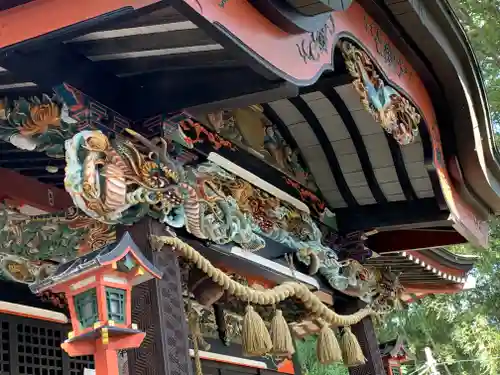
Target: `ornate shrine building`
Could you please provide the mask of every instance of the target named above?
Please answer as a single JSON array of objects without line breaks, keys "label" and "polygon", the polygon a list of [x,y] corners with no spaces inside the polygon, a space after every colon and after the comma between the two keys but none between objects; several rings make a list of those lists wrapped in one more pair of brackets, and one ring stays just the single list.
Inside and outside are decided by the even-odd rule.
[{"label": "ornate shrine building", "polygon": [[[445,246],[469,242],[484,249],[488,243],[488,218],[500,212],[500,172],[481,74],[468,40],[446,0],[250,0],[85,0],[7,0],[0,3],[0,221],[0,375],[77,375],[95,367],[92,355],[69,357],[64,348],[79,340],[95,340],[96,347],[115,350],[108,341],[108,332],[147,333],[139,349],[118,350],[118,373],[171,375],[241,373],[270,375],[278,372],[298,375],[305,370],[295,349],[295,341],[317,334],[320,363],[344,362],[351,374],[386,374],[372,320],[427,294],[458,292],[464,288],[475,259],[450,253]],[[132,243],[115,261],[101,262],[107,274],[93,268],[97,279],[79,279],[125,237]],[[142,254],[160,279],[145,280],[143,264],[128,257],[130,248]],[[64,281],[64,292],[39,285],[55,285]]]}]

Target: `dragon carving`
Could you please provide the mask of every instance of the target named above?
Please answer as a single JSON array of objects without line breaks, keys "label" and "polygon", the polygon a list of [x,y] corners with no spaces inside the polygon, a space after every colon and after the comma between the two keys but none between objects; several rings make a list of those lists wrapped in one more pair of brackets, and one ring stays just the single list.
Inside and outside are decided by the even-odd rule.
[{"label": "dragon carving", "polygon": [[343,264],[339,262],[333,249],[322,244],[322,234],[320,229],[308,214],[254,186],[250,183],[228,172],[212,162],[206,162],[193,166],[181,165],[168,156],[168,140],[161,138],[149,140],[130,130],[131,137],[110,139],[99,131],[82,131],[66,142],[66,166],[65,186],[77,207],[91,218],[107,225],[120,224],[132,224],[146,215],[151,215],[167,225],[176,228],[184,228],[195,237],[218,244],[236,243],[245,250],[256,251],[264,247],[266,237],[298,251],[299,260],[317,270],[333,287],[343,290],[351,285],[353,279],[342,274]]},{"label": "dragon carving", "polygon": [[161,221],[173,227],[183,227],[197,238],[210,240],[215,243],[222,244],[234,241],[246,249],[254,251],[264,247],[264,240],[252,231],[247,218],[239,209],[234,200],[218,193],[202,168],[187,170],[170,159],[167,152],[167,142],[163,139],[149,141],[133,131],[128,131],[139,143],[124,138],[111,140],[99,131],[82,131],[66,142],[66,165],[65,186],[77,207],[91,217],[107,224],[131,224],[148,214],[158,217]]}]

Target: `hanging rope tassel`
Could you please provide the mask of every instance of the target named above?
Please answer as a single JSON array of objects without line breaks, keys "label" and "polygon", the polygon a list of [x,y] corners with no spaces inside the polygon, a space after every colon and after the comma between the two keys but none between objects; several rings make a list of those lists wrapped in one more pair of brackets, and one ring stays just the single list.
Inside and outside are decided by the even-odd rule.
[{"label": "hanging rope tassel", "polygon": [[246,307],[246,312],[243,319],[242,328],[242,344],[244,355],[251,356],[261,356],[271,351],[272,347],[272,340],[263,320],[257,312],[250,305]]},{"label": "hanging rope tassel", "polygon": [[340,339],[340,344],[342,348],[343,358],[344,364],[348,367],[352,367],[362,365],[366,363],[366,359],[361,348],[359,343],[356,337],[352,332],[350,327],[348,326],[343,328]]},{"label": "hanging rope tassel", "polygon": [[199,318],[198,313],[193,309],[191,300],[188,301],[187,309],[189,312],[187,313],[188,319],[188,324],[190,331],[193,344],[194,355],[195,369],[195,375],[203,375],[202,368],[201,359],[199,353],[199,344],[202,337]]},{"label": "hanging rope tassel", "polygon": [[291,357],[295,352],[292,336],[290,330],[281,310],[277,309],[275,315],[272,320],[270,330],[271,338],[273,349],[273,354],[281,356]]},{"label": "hanging rope tassel", "polygon": [[334,332],[324,320],[319,320],[322,327],[319,334],[317,341],[317,357],[320,363],[324,365],[330,364],[338,362],[342,362],[342,353],[336,336]]}]

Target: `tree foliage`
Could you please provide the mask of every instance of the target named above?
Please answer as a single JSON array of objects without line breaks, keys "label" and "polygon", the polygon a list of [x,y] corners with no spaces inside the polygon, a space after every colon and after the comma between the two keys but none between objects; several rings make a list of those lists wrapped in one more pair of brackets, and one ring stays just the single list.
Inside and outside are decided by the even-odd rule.
[{"label": "tree foliage", "polygon": [[[447,363],[439,368],[442,374],[453,375],[500,375],[500,219],[496,219],[491,222],[490,245],[487,250],[480,250],[467,245],[453,247],[453,251],[461,253],[475,254],[479,256],[473,275],[476,279],[476,288],[458,294],[430,296],[410,305],[407,310],[395,313],[387,319],[380,329],[380,341],[393,338],[399,334],[406,336],[417,357],[416,363],[412,364],[413,369],[418,368],[425,359],[423,350],[425,346],[431,347],[438,362]],[[496,132],[496,139],[500,139],[500,0],[448,0],[454,9],[468,36],[480,66],[487,92],[492,119]]]},{"label": "tree foliage", "polygon": [[384,325],[379,328],[379,338],[381,342],[401,335],[405,335],[418,359],[411,367],[418,367],[425,359],[423,350],[425,346],[431,347],[438,362],[447,364],[440,367],[441,374],[456,375],[496,375],[500,373],[500,219],[496,219],[491,223],[490,244],[488,250],[476,249],[469,245],[457,246],[452,248],[454,252],[473,254],[480,256],[473,274],[476,280],[476,288],[452,295],[444,295],[430,296],[410,305],[407,310],[396,312],[385,320]]},{"label": "tree foliage", "polygon": [[[476,249],[468,245],[454,247],[452,250],[458,253],[474,254],[479,256],[473,275],[476,280],[476,288],[458,294],[429,296],[409,306],[407,310],[395,312],[384,320],[383,326],[378,327],[379,342],[391,340],[400,335],[405,335],[416,357],[414,363],[409,364],[406,373],[412,373],[425,362],[424,347],[430,346],[438,363],[441,374],[452,375],[500,375],[500,219],[496,219],[490,223],[490,247],[486,250]],[[491,116],[496,132],[496,139],[500,140],[500,0],[448,0],[458,17],[468,36],[478,61],[486,88]],[[312,338],[298,344],[298,352],[302,365],[310,375],[346,375],[345,369],[341,367],[324,367],[318,364],[315,355],[315,339]]]},{"label": "tree foliage", "polygon": [[348,371],[346,367],[340,364],[326,365],[322,365],[318,362],[316,352],[316,346],[317,338],[314,336],[310,336],[303,340],[297,340],[296,345],[298,358],[302,368],[302,375],[349,375]]},{"label": "tree foliage", "polygon": [[498,132],[500,124],[500,76],[499,72],[500,66],[500,0],[448,0],[455,11],[468,36],[479,63],[487,91],[491,114],[493,122]]}]

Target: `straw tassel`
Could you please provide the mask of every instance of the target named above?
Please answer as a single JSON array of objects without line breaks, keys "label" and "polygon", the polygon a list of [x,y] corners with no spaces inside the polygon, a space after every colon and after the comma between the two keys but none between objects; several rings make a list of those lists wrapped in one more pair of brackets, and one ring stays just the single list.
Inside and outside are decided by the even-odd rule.
[{"label": "straw tassel", "polygon": [[336,336],[334,332],[327,323],[322,320],[320,322],[322,326],[317,341],[317,357],[320,363],[324,365],[342,361],[342,353]]},{"label": "straw tassel", "polygon": [[242,330],[242,345],[244,354],[248,356],[261,356],[271,351],[272,347],[272,343],[270,335],[266,327],[264,322],[258,313],[257,314],[251,305],[247,306],[245,315],[243,319]]},{"label": "straw tassel", "polygon": [[277,309],[275,315],[272,320],[270,330],[271,338],[273,349],[273,354],[280,356],[292,356],[295,352],[292,337],[290,330],[281,310]]},{"label": "straw tassel", "polygon": [[359,343],[356,337],[352,332],[350,327],[346,326],[341,333],[340,342],[342,349],[344,364],[348,367],[352,367],[362,365],[366,363],[366,359],[361,348]]}]

